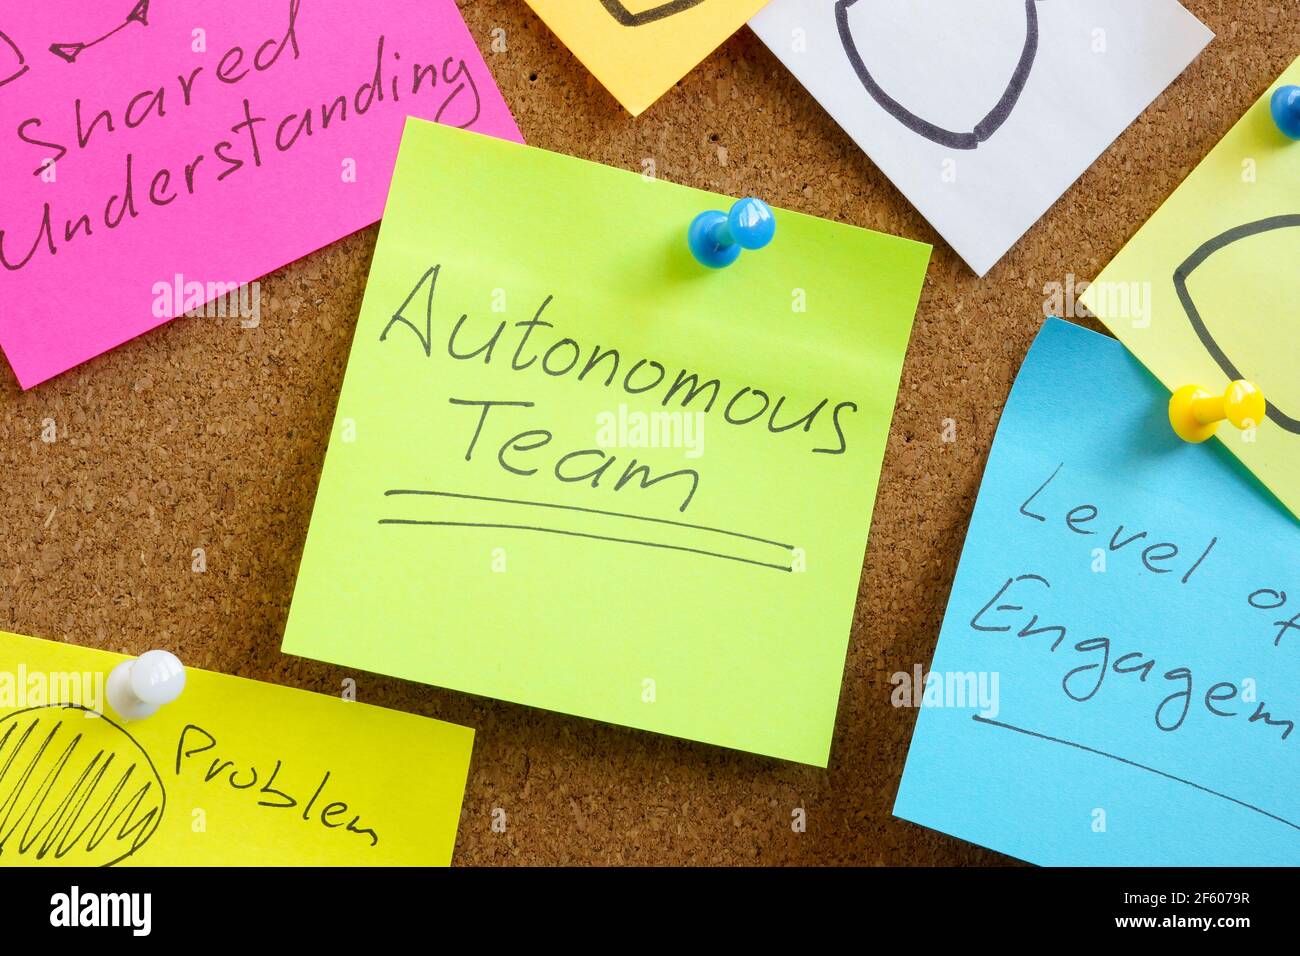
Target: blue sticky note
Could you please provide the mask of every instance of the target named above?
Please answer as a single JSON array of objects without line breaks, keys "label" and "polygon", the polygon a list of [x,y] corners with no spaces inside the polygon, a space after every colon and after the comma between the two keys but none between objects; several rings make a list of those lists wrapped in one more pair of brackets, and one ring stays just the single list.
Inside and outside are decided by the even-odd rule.
[{"label": "blue sticky note", "polygon": [[895,674],[894,703],[920,707],[894,814],[903,818],[1035,863],[1050,865],[1293,865],[1300,861],[1300,533],[1300,524],[1216,442],[1190,446],[1174,437],[1167,420],[1168,393],[1118,342],[1054,318],[1046,323],[1028,354],[1001,418],[929,675]]}]

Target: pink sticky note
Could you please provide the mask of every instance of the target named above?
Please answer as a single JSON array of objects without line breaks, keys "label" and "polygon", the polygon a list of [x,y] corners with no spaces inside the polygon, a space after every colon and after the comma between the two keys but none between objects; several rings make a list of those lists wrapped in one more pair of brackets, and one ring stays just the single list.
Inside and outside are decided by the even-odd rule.
[{"label": "pink sticky note", "polygon": [[0,344],[23,388],[30,387],[217,297],[214,320],[248,327],[247,312],[226,315],[250,294],[229,291],[380,219],[405,118],[409,114],[518,141],[521,135],[452,0],[184,0],[43,0],[38,4],[0,3]]}]

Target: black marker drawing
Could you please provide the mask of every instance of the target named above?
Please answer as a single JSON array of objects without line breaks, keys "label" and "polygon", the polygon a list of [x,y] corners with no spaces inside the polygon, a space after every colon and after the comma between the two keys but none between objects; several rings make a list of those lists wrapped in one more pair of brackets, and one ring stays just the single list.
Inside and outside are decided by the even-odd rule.
[{"label": "black marker drawing", "polygon": [[102,35],[92,40],[79,42],[54,43],[48,48],[51,53],[69,63],[75,63],[82,52],[106,40],[133,23],[138,23],[142,26],[148,26],[148,11],[150,0],[139,0],[127,15],[123,21]]},{"label": "black marker drawing", "polygon": [[0,74],[0,88],[20,77],[27,72],[29,68],[21,51],[14,42],[4,32],[0,30],[0,71],[11,70],[7,75]]},{"label": "black marker drawing", "polygon": [[[563,529],[511,523],[387,518],[379,520],[378,524],[435,527],[482,528],[528,531],[676,551],[738,562],[788,572],[792,571],[792,545],[750,534],[655,517],[554,503],[432,490],[392,489],[385,492],[385,497],[402,496],[420,496],[446,498],[547,509],[652,523],[746,540],[780,550],[772,555],[773,561],[764,561],[735,554],[676,544]],[[784,552],[784,563],[775,563],[780,551]]]},{"label": "black marker drawing", "polygon": [[619,0],[601,0],[603,6],[622,26],[635,27],[670,17],[698,5],[703,0],[675,0],[655,6],[639,13],[633,13]]},{"label": "black marker drawing", "polygon": [[125,729],[96,711],[74,704],[54,704],[20,710],[0,718],[0,861],[50,865],[55,863],[108,867],[138,852],[156,832],[165,811],[167,793],[150,756]]},{"label": "black marker drawing", "polygon": [[835,14],[840,39],[850,63],[865,89],[878,104],[902,124],[917,134],[938,144],[956,149],[972,150],[992,136],[1006,121],[1014,109],[1027,83],[1038,49],[1039,28],[1036,4],[1043,0],[1025,0],[1026,30],[1024,46],[1007,87],[993,108],[968,132],[951,131],[925,120],[908,109],[888,94],[874,78],[860,55],[849,24],[848,11],[860,0],[837,0]]},{"label": "black marker drawing", "polygon": [[[1230,380],[1248,378],[1228,356],[1210,332],[1188,290],[1187,284],[1192,273],[1216,252],[1242,239],[1279,229],[1300,227],[1300,214],[1288,214],[1268,218],[1233,228],[1207,241],[1194,251],[1173,273],[1173,282],[1180,301],[1194,330],[1205,349]],[[1300,434],[1300,421],[1283,412],[1270,397],[1267,403],[1267,417],[1280,427],[1293,434]]]},{"label": "black marker drawing", "polygon": [[1075,741],[1051,736],[1025,728],[977,715],[971,717],[976,722],[987,726],[994,727],[1075,749],[1111,760],[1190,787],[1229,802],[1273,820],[1294,830],[1300,831],[1300,824],[1227,794],[1175,775],[1116,754],[1100,750]]},{"label": "black marker drawing", "polygon": [[196,724],[189,723],[181,731],[175,751],[175,772],[179,777],[185,767],[192,767],[194,782],[246,794],[252,806],[274,810],[294,810],[292,814],[278,815],[283,820],[319,824],[329,832],[354,834],[365,838],[371,848],[379,845],[379,834],[373,827],[361,826],[360,813],[353,813],[350,821],[345,821],[350,805],[338,798],[329,782],[334,773],[331,769],[305,776],[286,768],[284,760],[276,758],[270,769],[253,761],[239,760],[214,752],[218,746],[218,737]]}]

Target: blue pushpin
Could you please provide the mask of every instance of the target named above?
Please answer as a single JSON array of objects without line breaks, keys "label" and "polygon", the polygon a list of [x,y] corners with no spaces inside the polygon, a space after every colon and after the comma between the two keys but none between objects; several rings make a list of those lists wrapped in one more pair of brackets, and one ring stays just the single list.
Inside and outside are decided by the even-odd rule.
[{"label": "blue pushpin", "polygon": [[1273,118],[1282,133],[1293,140],[1300,140],[1300,85],[1286,85],[1276,90],[1271,99],[1271,110]]},{"label": "blue pushpin", "polygon": [[767,245],[773,237],[775,230],[775,220],[771,208],[758,198],[745,198],[734,202],[728,214],[715,210],[702,212],[693,219],[688,232],[688,244],[693,255],[702,264],[710,268],[720,268],[730,265],[738,258],[742,249],[755,250]]}]

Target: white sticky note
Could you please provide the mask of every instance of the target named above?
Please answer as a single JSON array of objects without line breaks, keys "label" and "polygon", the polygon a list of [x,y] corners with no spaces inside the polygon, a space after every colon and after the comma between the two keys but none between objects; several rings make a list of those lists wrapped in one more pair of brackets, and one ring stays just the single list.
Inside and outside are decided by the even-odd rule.
[{"label": "white sticky note", "polygon": [[775,0],[749,22],[754,31],[977,273],[983,276],[1208,43],[1213,34],[1175,0],[910,0],[906,3],[877,0]]}]

